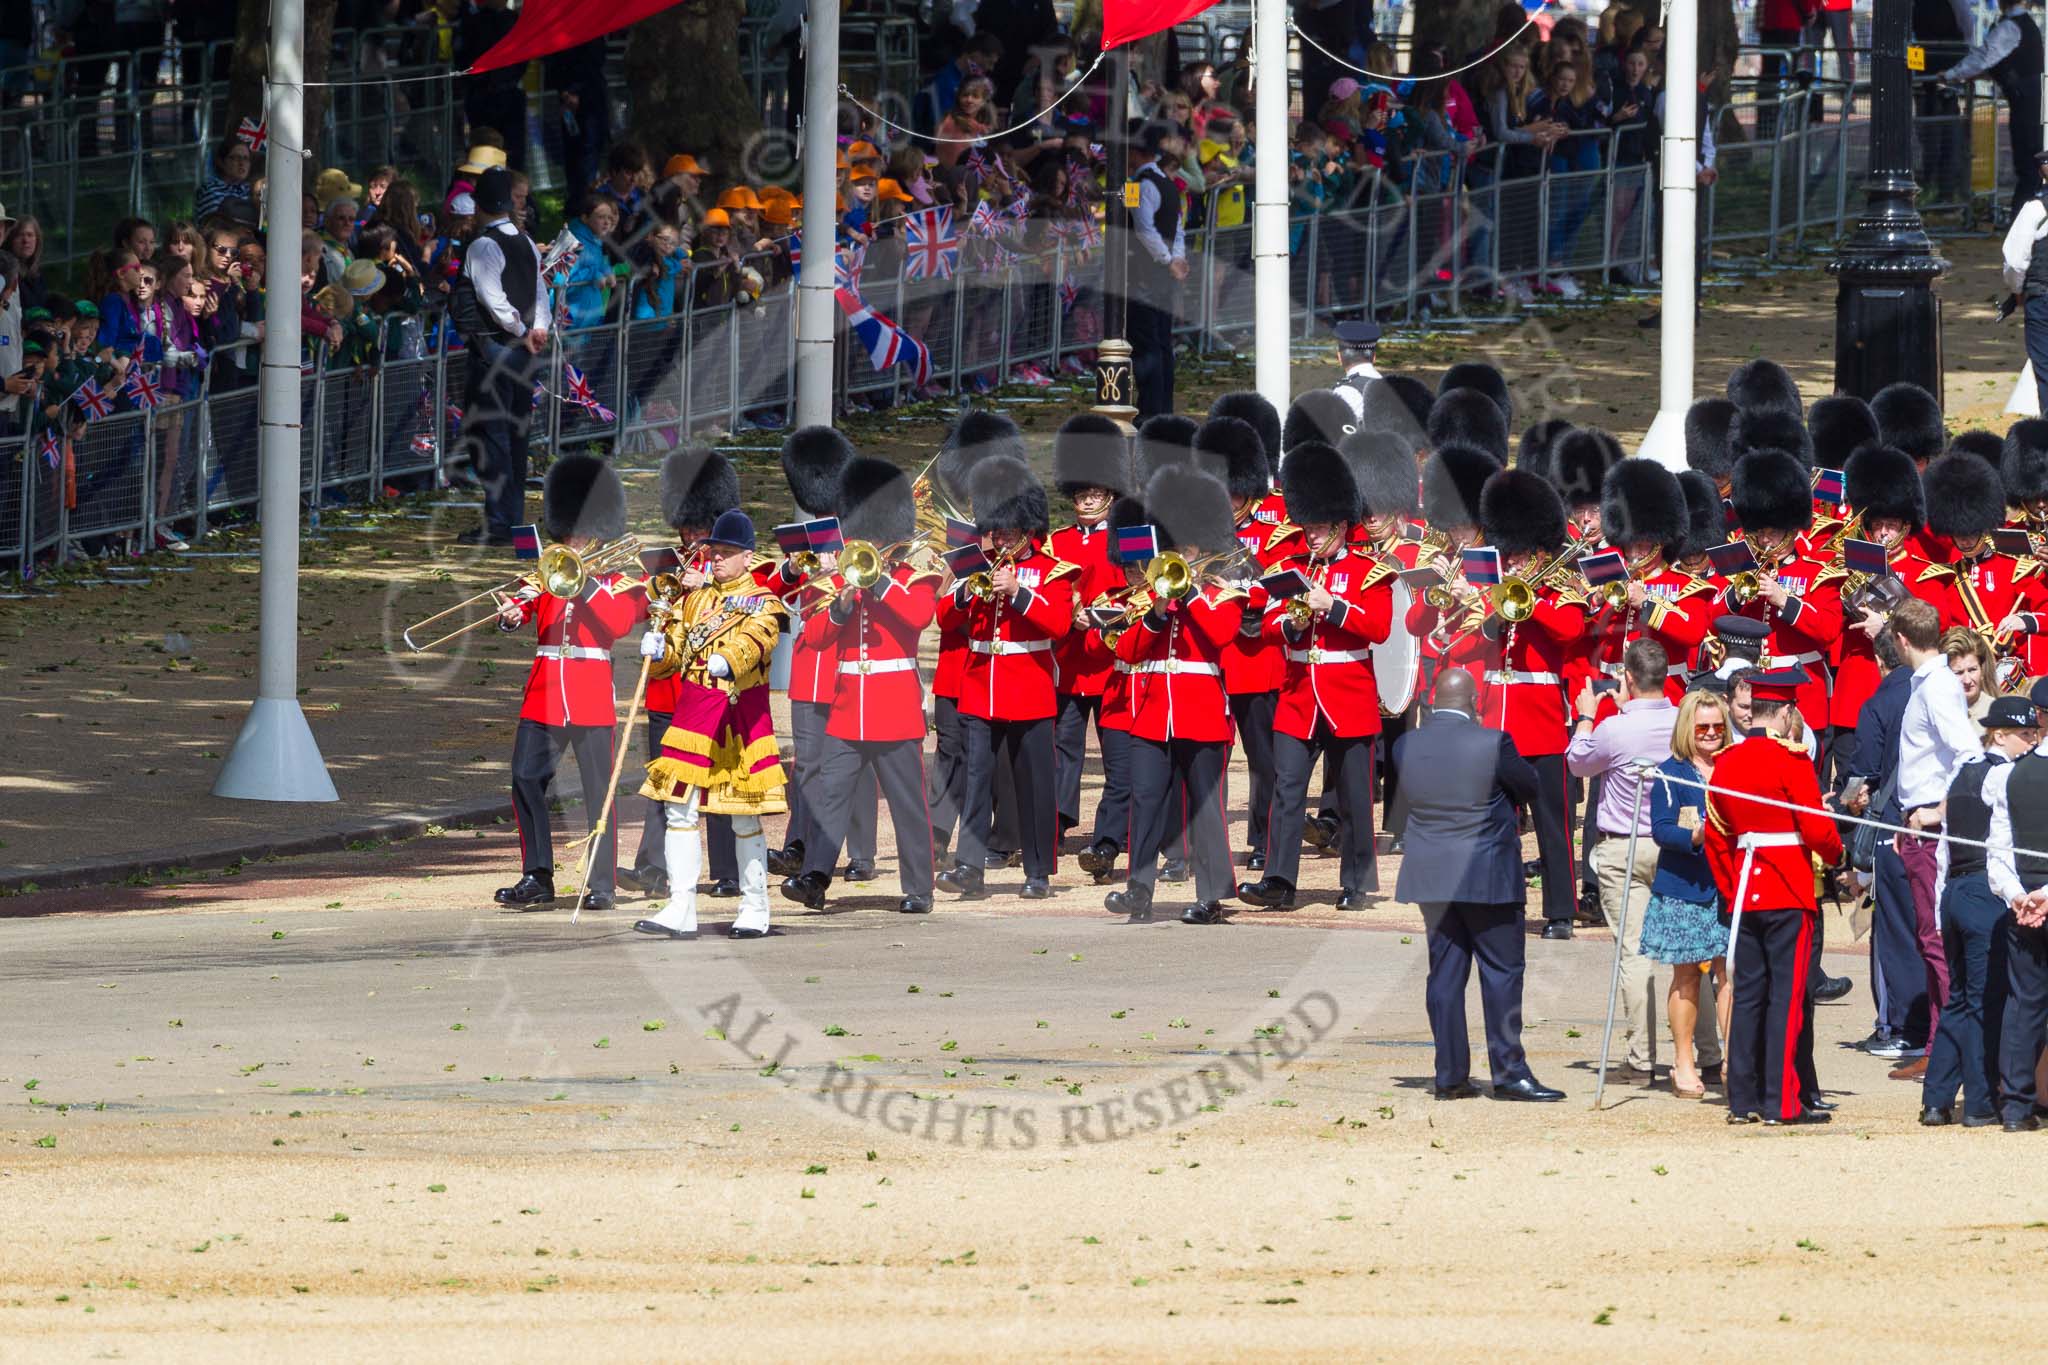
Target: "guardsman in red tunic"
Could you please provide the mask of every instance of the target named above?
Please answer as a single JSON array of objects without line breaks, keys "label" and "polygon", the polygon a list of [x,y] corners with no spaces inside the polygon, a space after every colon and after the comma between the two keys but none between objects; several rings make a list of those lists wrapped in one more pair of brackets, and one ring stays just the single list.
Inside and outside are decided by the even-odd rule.
[{"label": "guardsman in red tunic", "polygon": [[1842,570],[1798,553],[1796,542],[1812,525],[1813,506],[1809,476],[1797,458],[1783,451],[1765,449],[1742,456],[1732,480],[1732,500],[1743,534],[1758,564],[1756,592],[1748,594],[1732,583],[1721,596],[1727,611],[1764,622],[1770,629],[1768,652],[1772,667],[1805,667],[1809,675],[1799,697],[1799,711],[1817,736],[1825,734],[1830,722],[1829,695],[1831,680],[1825,662],[1843,628],[1841,593]]},{"label": "guardsman in red tunic", "polygon": [[[1150,604],[1141,560],[1122,559],[1112,544],[1112,554],[1123,580],[1122,589],[1102,611],[1103,625],[1091,619],[1089,631],[1099,646],[1111,655],[1110,671],[1101,700],[1097,737],[1102,751],[1103,783],[1096,806],[1090,847],[1079,856],[1079,864],[1099,885],[1111,880],[1118,855],[1125,849],[1131,826],[1130,739],[1132,665],[1115,655],[1118,641]],[[1106,531],[1114,539],[1120,531],[1150,527],[1145,510],[1135,497],[1116,498],[1106,518]],[[1161,842],[1182,843],[1177,817]],[[1112,608],[1122,608],[1122,616],[1112,616]]]},{"label": "guardsman in red tunic", "polygon": [[[810,824],[807,790],[810,759],[821,747],[838,682],[832,632],[806,632],[803,625],[822,611],[831,569],[785,556],[776,567],[776,590],[791,609],[793,633],[789,682],[790,746],[784,757],[789,774],[788,795],[790,811],[784,848],[770,852],[769,871],[784,878],[803,871]],[[844,470],[857,455],[851,442],[831,427],[815,426],[794,431],[783,443],[780,462],[801,519],[819,519],[833,515]],[[872,867],[876,853],[877,801],[873,783],[863,778],[846,815],[850,873]]]},{"label": "guardsman in red tunic", "polygon": [[1717,612],[1712,585],[1667,562],[1667,551],[1685,547],[1690,513],[1686,493],[1677,476],[1653,460],[1625,459],[1607,472],[1601,499],[1602,536],[1622,558],[1627,568],[1626,596],[1618,606],[1602,595],[1596,597],[1588,628],[1598,643],[1597,668],[1603,676],[1620,679],[1622,654],[1630,643],[1647,635],[1662,644],[1672,662],[1666,693],[1673,702],[1682,697],[1690,676],[1689,662],[1710,631]]},{"label": "guardsman in red tunic", "polygon": [[1570,731],[1564,676],[1568,660],[1583,647],[1587,613],[1582,580],[1568,559],[1546,573],[1568,544],[1564,503],[1550,482],[1525,470],[1506,470],[1489,479],[1481,498],[1481,523],[1486,543],[1499,551],[1504,575],[1523,579],[1534,591],[1526,618],[1511,622],[1493,610],[1475,633],[1487,655],[1480,723],[1507,733],[1541,778],[1532,818],[1543,868],[1542,884],[1545,939],[1568,939],[1577,898],[1566,753]]},{"label": "guardsman in red tunic", "polygon": [[[1948,440],[1940,401],[1923,388],[1906,381],[1896,381],[1879,390],[1870,400],[1871,411],[1878,428],[1880,443],[1905,453],[1922,472],[1945,450]],[[1912,550],[1928,562],[1945,565],[1954,559],[1953,545],[1924,526],[1917,527],[1907,541]]]},{"label": "guardsman in red tunic", "polygon": [[[812,840],[806,845],[804,870],[781,884],[783,896],[814,910],[823,906],[847,827],[849,806],[873,776],[888,804],[897,847],[901,913],[927,913],[931,910],[935,868],[922,753],[925,714],[917,661],[919,637],[935,616],[939,575],[898,560],[875,584],[854,589],[837,572],[831,577],[831,605],[813,615],[803,629],[815,647],[831,649],[837,681],[812,780]],[[856,457],[845,467],[836,508],[846,540],[863,540],[880,549],[910,539],[915,530],[915,502],[909,477],[887,461]]]},{"label": "guardsman in red tunic", "polygon": [[1242,633],[1226,647],[1222,660],[1223,678],[1238,743],[1243,750],[1249,782],[1247,867],[1263,867],[1267,826],[1275,781],[1274,711],[1285,664],[1275,643],[1255,632],[1263,595],[1250,571],[1279,563],[1299,540],[1295,526],[1288,521],[1283,499],[1271,490],[1269,457],[1257,429],[1249,421],[1220,415],[1205,422],[1193,438],[1197,461],[1224,480],[1233,512],[1237,543],[1244,551],[1245,576],[1230,585],[1248,594]]},{"label": "guardsman in red tunic", "polygon": [[2048,420],[2035,418],[2018,421],[2007,433],[1999,466],[2004,502],[2016,510],[2008,524],[2027,535],[2032,552],[2013,572],[2022,585],[2013,609],[2001,628],[2018,630],[2017,643],[2027,677],[2048,676]]},{"label": "guardsman in red tunic", "polygon": [[[740,508],[738,474],[724,454],[699,446],[674,451],[663,461],[660,486],[664,521],[675,531],[683,564],[678,576],[686,593],[710,583],[704,544],[720,514]],[[632,870],[619,872],[620,880],[654,898],[666,898],[670,891],[663,802],[650,800]],[[737,851],[730,817],[723,814],[707,814],[704,823],[712,897],[733,898],[740,893]],[[671,726],[684,677],[678,669],[649,678],[644,695],[648,761],[660,758],[661,738]],[[755,572],[755,583],[766,591],[778,591]]]},{"label": "guardsman in red tunic", "polygon": [[1372,827],[1372,756],[1382,721],[1371,647],[1389,637],[1395,567],[1357,553],[1347,545],[1360,503],[1357,484],[1343,455],[1325,444],[1310,441],[1290,450],[1282,475],[1289,518],[1303,530],[1304,552],[1279,567],[1299,573],[1307,582],[1306,591],[1268,610],[1265,627],[1268,638],[1284,649],[1287,666],[1275,719],[1276,784],[1265,877],[1237,886],[1238,899],[1271,909],[1293,908],[1309,784],[1319,754],[1329,758],[1344,812],[1340,909],[1359,909],[1378,890]]},{"label": "guardsman in red tunic", "polygon": [[[1054,443],[1054,477],[1060,492],[1072,501],[1074,522],[1053,532],[1046,548],[1055,559],[1076,566],[1073,628],[1055,645],[1058,709],[1055,730],[1056,791],[1059,839],[1081,824],[1081,791],[1087,733],[1092,718],[1103,763],[1105,788],[1109,782],[1110,749],[1121,744],[1104,738],[1103,695],[1113,675],[1113,655],[1090,626],[1088,610],[1125,587],[1125,574],[1115,555],[1109,512],[1117,496],[1128,492],[1131,483],[1127,442],[1120,425],[1095,413],[1081,413],[1064,423]],[[1113,861],[1122,843],[1096,838],[1088,852],[1090,862]]]},{"label": "guardsman in red tunic", "polygon": [[[1233,893],[1225,804],[1231,725],[1219,660],[1242,623],[1243,598],[1240,592],[1197,576],[1197,589],[1182,599],[1155,597],[1139,621],[1123,631],[1116,648],[1118,658],[1130,665],[1131,753],[1131,820],[1129,878],[1126,888],[1105,898],[1107,909],[1142,921],[1152,918],[1158,854],[1165,836],[1169,804],[1179,805],[1188,837],[1198,899],[1181,917],[1188,924],[1218,924],[1228,914],[1222,902]],[[1190,556],[1229,550],[1235,540],[1228,495],[1221,481],[1192,467],[1168,465],[1148,481],[1145,500],[1161,546]]]},{"label": "guardsman in red tunic", "polygon": [[[1355,481],[1360,500],[1359,519],[1348,544],[1356,553],[1386,566],[1397,575],[1442,552],[1442,537],[1427,537],[1417,521],[1419,482],[1412,437],[1397,430],[1366,430],[1346,438],[1339,449]],[[1390,623],[1389,639],[1396,633],[1415,637],[1412,671],[1406,681],[1408,697],[1378,695],[1382,719],[1374,763],[1380,773],[1389,852],[1397,852],[1405,808],[1397,805],[1398,771],[1391,761],[1392,744],[1410,727],[1421,691],[1424,639],[1409,629],[1406,618],[1411,593],[1389,587],[1389,597],[1396,616]],[[1368,412],[1385,405],[1379,394],[1392,398],[1392,386],[1382,379],[1380,388],[1367,395]]]},{"label": "guardsman in red tunic", "polygon": [[2010,618],[2043,588],[2040,564],[2030,556],[2018,556],[2000,550],[1991,534],[2002,527],[2004,515],[2003,494],[1997,472],[1983,459],[1966,451],[1943,456],[1929,465],[1922,479],[1929,530],[1954,547],[1955,557],[1949,565],[1951,604],[1936,603],[1946,624],[1960,624],[1992,637],[2003,664],[2017,671],[2032,674],[2018,657],[2025,648],[2026,636]]},{"label": "guardsman in red tunic", "polygon": [[[1831,866],[1842,856],[1842,843],[1833,820],[1822,810],[1818,777],[1810,755],[1790,744],[1795,698],[1807,684],[1804,667],[1750,674],[1753,728],[1749,739],[1724,751],[1712,775],[1703,845],[1723,901],[1739,918],[1729,959],[1735,1004],[1726,1051],[1729,1123],[1827,1122],[1826,1111],[1804,1107],[1799,1077],[1813,1065],[1808,974],[1818,919],[1813,858]],[[1743,797],[1759,797],[1801,808],[1796,810]]]},{"label": "guardsman in red tunic", "polygon": [[1486,614],[1481,594],[1464,581],[1461,554],[1480,543],[1479,515],[1483,486],[1500,465],[1482,451],[1468,446],[1452,445],[1437,449],[1424,464],[1421,483],[1423,517],[1440,547],[1429,560],[1446,581],[1441,585],[1413,594],[1404,625],[1419,640],[1423,674],[1421,691],[1428,692],[1445,667],[1461,667],[1470,672],[1477,689],[1485,671],[1484,640],[1478,629]]},{"label": "guardsman in red tunic", "polygon": [[[614,762],[614,732],[617,720],[611,646],[646,614],[645,595],[636,587],[619,587],[620,575],[608,574],[586,584],[578,598],[562,599],[533,587],[500,601],[500,630],[510,633],[534,623],[539,645],[528,677],[512,754],[512,793],[524,873],[517,883],[496,892],[497,903],[520,907],[542,907],[555,901],[549,793],[563,747],[574,749],[589,816],[602,809]],[[626,519],[626,492],[609,464],[592,456],[572,455],[559,458],[548,470],[543,491],[543,528],[549,539],[580,552],[622,536]],[[583,908],[609,909],[616,877],[616,816],[607,822],[593,861]]]},{"label": "guardsman in red tunic", "polygon": [[1073,626],[1076,570],[1040,548],[1050,526],[1045,490],[1022,462],[993,458],[976,465],[970,487],[976,525],[991,565],[984,585],[971,579],[952,588],[953,606],[965,616],[968,655],[958,705],[964,752],[966,791],[955,866],[939,877],[939,885],[968,899],[982,898],[998,755],[1006,756],[1015,774],[1018,830],[1026,881],[1021,895],[1027,899],[1047,899],[1057,859],[1053,737],[1057,705],[1053,648]]},{"label": "guardsman in red tunic", "polygon": [[[967,803],[964,736],[959,721],[959,702],[968,664],[968,615],[957,594],[943,588],[937,616],[938,630],[936,663],[932,680],[934,759],[929,779],[929,804],[934,816],[934,843],[942,860],[954,845],[955,833]],[[971,481],[974,470],[983,460],[1006,457],[1025,463],[1029,457],[1021,433],[1013,421],[1000,412],[975,409],[962,414],[933,463],[932,487],[944,497],[947,511],[966,520],[971,503]],[[993,829],[982,831],[982,842],[1002,854],[1015,849],[1018,841],[1015,778],[1006,755],[996,762]]]}]

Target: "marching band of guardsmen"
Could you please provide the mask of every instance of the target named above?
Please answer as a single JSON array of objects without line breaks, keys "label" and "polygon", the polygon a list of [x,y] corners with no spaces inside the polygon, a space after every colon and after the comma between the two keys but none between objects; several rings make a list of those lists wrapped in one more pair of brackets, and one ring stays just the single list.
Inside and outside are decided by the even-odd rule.
[{"label": "marching band of guardsmen", "polygon": [[[1686,415],[1686,471],[1627,457],[1608,433],[1551,419],[1515,430],[1510,386],[1490,365],[1459,363],[1435,387],[1371,369],[1370,338],[1349,337],[1344,384],[1302,395],[1283,416],[1253,392],[1223,395],[1204,420],[1162,414],[1132,436],[1092,413],[1072,417],[1050,442],[1051,497],[1022,433],[1000,413],[965,413],[919,482],[822,427],[793,433],[781,456],[797,519],[837,518],[840,538],[882,550],[880,576],[849,583],[836,558],[760,555],[730,462],[701,448],[676,453],[663,468],[663,510],[682,554],[685,599],[714,605],[733,646],[722,650],[670,602],[648,635],[648,825],[628,880],[668,904],[649,931],[693,935],[700,812],[711,828],[710,894],[741,897],[740,929],[767,931],[762,861],[789,902],[818,909],[838,881],[872,881],[879,802],[895,827],[901,912],[929,913],[937,896],[1044,898],[1069,851],[1119,916],[1149,921],[1159,885],[1193,882],[1180,918],[1216,924],[1235,903],[1284,911],[1303,901],[1303,848],[1337,855],[1337,909],[1363,908],[1380,894],[1377,857],[1402,850],[1398,771],[1387,761],[1449,671],[1467,675],[1474,721],[1505,736],[1536,778],[1518,817],[1535,839],[1542,938],[1569,939],[1574,922],[1600,922],[1589,853],[1598,793],[1567,766],[1574,731],[1614,713],[1630,646],[1655,640],[1672,702],[1727,673],[1731,642],[1753,642],[1755,727],[1809,767],[1815,803],[1852,770],[1858,720],[1880,688],[1880,637],[1906,597],[1987,641],[2003,689],[2048,673],[2048,420],[1948,440],[1936,401],[1911,385],[1804,405],[1782,366],[1751,361]],[[1841,854],[1811,821],[1766,829],[1717,776],[1707,847],[1718,874],[1750,864],[1759,914],[1734,937],[1736,977],[1763,983],[1738,1011],[1728,1067],[1743,1113],[1782,1122],[1824,1113],[1807,1054],[1820,951],[1812,910],[1813,885],[1785,868],[1832,871]],[[529,590],[502,600],[501,628],[540,630],[512,763],[524,875],[498,899],[529,908],[555,899],[545,795],[562,748],[573,747],[589,788],[611,754],[615,708],[601,666],[648,609],[648,584],[602,573],[572,602]],[[543,521],[549,538],[579,550],[623,530],[624,494],[601,462],[569,456],[549,472]],[[1901,860],[1918,937],[1937,944],[1936,823],[1914,823],[1923,836],[1880,847]],[[792,634],[788,741],[761,732],[757,709],[776,632]],[[1226,772],[1241,748],[1250,792],[1242,839],[1231,838]],[[760,817],[780,809],[785,775],[790,817],[784,846],[757,859]],[[1783,763],[1744,762],[1724,779],[1797,785]],[[586,903],[607,904],[615,862],[606,830]],[[1092,810],[1082,804],[1090,735],[1103,779]],[[1844,794],[1843,811],[1872,810],[1867,784]],[[972,547],[978,567],[956,577],[952,552]],[[935,668],[919,651],[936,627]]]}]

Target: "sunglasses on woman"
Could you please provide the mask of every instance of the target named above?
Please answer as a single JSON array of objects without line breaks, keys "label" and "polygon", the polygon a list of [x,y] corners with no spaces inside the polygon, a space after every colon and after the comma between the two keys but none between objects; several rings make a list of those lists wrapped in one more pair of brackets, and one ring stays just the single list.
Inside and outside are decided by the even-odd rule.
[{"label": "sunglasses on woman", "polygon": [[1694,725],[1694,735],[1701,736],[1717,735],[1725,733],[1726,728],[1725,724],[1717,723],[1703,723]]}]

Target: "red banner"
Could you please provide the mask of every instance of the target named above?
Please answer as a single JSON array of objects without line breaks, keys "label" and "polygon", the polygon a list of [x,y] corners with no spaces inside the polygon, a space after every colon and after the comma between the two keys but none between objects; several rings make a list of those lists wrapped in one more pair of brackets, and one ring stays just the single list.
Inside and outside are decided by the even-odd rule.
[{"label": "red banner", "polygon": [[582,0],[524,0],[513,29],[468,69],[474,73],[523,64],[612,33],[673,5],[679,0]]},{"label": "red banner", "polygon": [[1203,12],[1214,4],[1216,0],[1104,0],[1104,29],[1102,44],[1104,51],[1141,39],[1170,28]]}]

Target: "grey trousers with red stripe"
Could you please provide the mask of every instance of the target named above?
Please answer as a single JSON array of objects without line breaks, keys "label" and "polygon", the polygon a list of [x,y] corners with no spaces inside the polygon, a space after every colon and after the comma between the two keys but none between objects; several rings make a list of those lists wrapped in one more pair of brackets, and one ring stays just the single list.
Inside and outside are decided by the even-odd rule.
[{"label": "grey trousers with red stripe", "polygon": [[[593,818],[604,803],[606,785],[612,773],[614,729],[610,726],[551,726],[521,718],[516,729],[512,759],[512,794],[524,872],[552,873],[554,865],[551,822],[547,803],[563,748],[573,749],[579,771],[587,818]],[[606,823],[604,835],[591,866],[589,890],[610,895],[616,884],[616,809]]]},{"label": "grey trousers with red stripe", "polygon": [[1131,782],[1129,862],[1129,883],[1151,893],[1158,878],[1158,855],[1169,834],[1171,812],[1181,813],[1198,899],[1204,903],[1231,898],[1235,892],[1224,804],[1224,780],[1230,745],[1179,739],[1156,741],[1133,737],[1129,743],[1129,767]]}]

